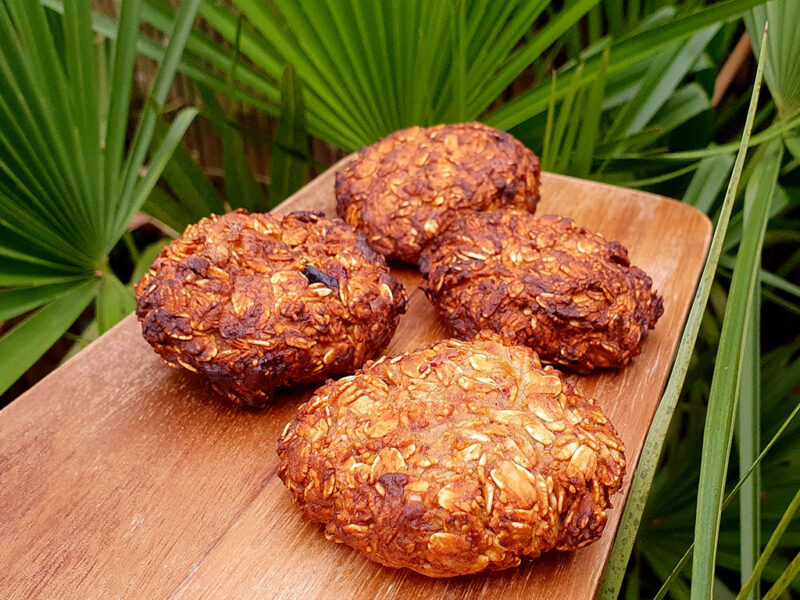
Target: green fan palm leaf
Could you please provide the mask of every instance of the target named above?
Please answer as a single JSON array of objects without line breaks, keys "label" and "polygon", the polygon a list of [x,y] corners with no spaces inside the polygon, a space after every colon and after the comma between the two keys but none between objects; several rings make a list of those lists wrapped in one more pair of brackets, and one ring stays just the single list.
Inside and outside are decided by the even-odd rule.
[{"label": "green fan palm leaf", "polygon": [[[239,31],[237,16],[223,5],[204,1],[200,11],[205,20],[232,45],[237,44],[247,63],[236,68],[236,89],[228,91],[225,79],[213,73],[230,72],[231,57],[218,50],[208,36],[195,32],[190,35],[180,69],[218,92],[226,93],[273,115],[279,114],[280,82],[285,64],[292,64],[303,84],[309,133],[350,150],[408,125],[478,118],[515,78],[543,54],[567,29],[575,25],[599,0],[582,0],[569,4],[540,26],[535,37],[523,43],[533,24],[551,4],[547,1],[496,3],[483,1],[446,3],[435,0],[376,2],[366,0],[326,3],[317,0],[289,1],[277,0],[270,6],[253,0],[237,0],[236,6],[247,19],[246,26]],[[174,22],[169,6],[155,0],[146,1],[143,18],[163,32]],[[110,20],[97,16],[94,27],[105,35],[111,35]],[[139,50],[158,58],[158,49],[142,37]],[[63,9],[61,0],[43,0],[47,5]]]},{"label": "green fan palm leaf", "polygon": [[27,0],[2,0],[0,8],[0,108],[0,321],[33,312],[0,339],[0,355],[4,356],[0,393],[6,389],[55,342],[94,300],[102,331],[132,310],[132,293],[109,269],[107,256],[147,197],[197,111],[185,109],[176,116],[160,144],[152,146],[153,129],[201,0],[186,0],[179,8],[159,73],[131,144],[125,144],[142,1],[130,0],[121,5],[107,106],[99,82],[107,80],[99,76],[90,0],[67,2],[58,20],[40,3]]}]

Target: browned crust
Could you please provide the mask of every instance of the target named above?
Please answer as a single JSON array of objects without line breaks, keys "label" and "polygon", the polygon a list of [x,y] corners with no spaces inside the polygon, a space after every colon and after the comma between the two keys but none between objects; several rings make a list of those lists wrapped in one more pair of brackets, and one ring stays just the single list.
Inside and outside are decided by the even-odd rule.
[{"label": "browned crust", "polygon": [[328,377],[351,373],[387,345],[405,308],[407,296],[401,284],[389,275],[384,259],[369,248],[362,235],[339,219],[329,220],[316,213],[298,212],[287,215],[253,214],[240,210],[220,216],[213,216],[188,227],[184,235],[167,246],[137,286],[137,316],[141,322],[144,337],[169,366],[182,367],[206,376],[217,391],[237,403],[253,407],[264,406],[277,386],[324,381]]},{"label": "browned crust", "polygon": [[396,132],[363,150],[336,175],[337,213],[347,222],[363,231],[372,247],[389,258],[416,263],[423,247],[460,211],[467,208],[486,210],[504,207],[516,207],[534,211],[539,198],[539,158],[511,135],[479,123],[475,122],[436,126],[427,128],[414,127]]},{"label": "browned crust", "polygon": [[652,328],[663,313],[662,299],[652,288],[652,280],[640,269],[631,265],[625,247],[575,225],[572,220],[555,216],[534,217],[524,210],[468,212],[452,224],[423,254],[420,267],[426,278],[425,291],[445,321],[458,336],[467,338],[484,329],[495,331],[511,342],[525,344],[537,351],[543,361],[566,366],[585,373],[597,367],[621,367],[641,351],[641,344],[648,328]]},{"label": "browned crust", "polygon": [[298,412],[297,418],[286,426],[277,446],[281,462],[279,474],[305,517],[325,524],[325,535],[389,567],[406,567],[428,576],[445,577],[516,566],[523,557],[532,558],[552,549],[574,550],[598,539],[605,525],[610,496],[620,488],[625,469],[624,446],[595,401],[581,395],[561,373],[551,367],[542,367],[534,352],[524,346],[505,346],[494,336],[485,334],[473,341],[444,340],[428,347],[368,364],[353,376],[326,383]]}]

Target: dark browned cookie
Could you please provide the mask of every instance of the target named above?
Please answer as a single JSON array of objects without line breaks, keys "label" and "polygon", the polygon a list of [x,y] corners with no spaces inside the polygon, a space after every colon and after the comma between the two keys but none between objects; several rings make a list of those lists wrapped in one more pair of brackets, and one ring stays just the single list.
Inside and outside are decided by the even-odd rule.
[{"label": "dark browned cookie", "polygon": [[277,386],[324,381],[328,377],[351,373],[387,345],[406,306],[406,294],[401,284],[391,277],[383,259],[367,245],[362,234],[340,220],[329,220],[316,213],[298,212],[287,215],[251,214],[243,210],[212,217],[188,227],[183,236],[166,246],[137,286],[137,315],[142,324],[143,335],[167,364],[200,373],[209,379],[214,389],[240,405],[263,407]]},{"label": "dark browned cookie", "polygon": [[625,247],[577,226],[569,219],[553,216],[535,217],[524,210],[469,212],[453,223],[423,254],[420,267],[426,278],[426,293],[445,321],[459,337],[467,338],[484,329],[500,333],[505,340],[530,346],[538,352],[543,361],[566,366],[579,372],[587,372],[597,367],[621,367],[640,352],[646,330],[653,327],[663,312],[662,298],[652,289],[652,280],[640,269],[631,265]]},{"label": "dark browned cookie", "polygon": [[485,334],[472,341],[445,340],[428,347],[369,364],[352,376],[325,384],[300,410],[279,439],[280,475],[305,518],[324,523],[327,538],[351,546],[369,558],[391,567],[406,567],[434,578],[512,567],[552,549],[573,550],[597,540],[603,531],[610,497],[620,488],[625,469],[624,447],[610,422],[592,399],[583,397],[554,367],[542,367],[534,351],[522,346],[505,346],[494,336]]},{"label": "dark browned cookie", "polygon": [[363,231],[372,247],[389,258],[416,263],[423,247],[442,230],[447,221],[466,208],[485,210],[512,206],[534,211],[539,198],[539,159],[511,135],[479,123],[474,122],[424,128],[414,127],[396,132],[364,149],[336,175],[337,212],[347,222]]}]

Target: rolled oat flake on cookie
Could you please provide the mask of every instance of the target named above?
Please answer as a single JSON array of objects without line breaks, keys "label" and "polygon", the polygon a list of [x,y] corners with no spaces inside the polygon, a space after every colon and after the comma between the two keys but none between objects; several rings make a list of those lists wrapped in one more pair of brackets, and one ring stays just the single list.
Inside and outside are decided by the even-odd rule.
[{"label": "rolled oat flake on cookie", "polygon": [[592,399],[582,396],[561,373],[540,363],[534,351],[522,346],[505,346],[494,334],[483,334],[473,341],[445,340],[422,349],[370,363],[355,374],[323,385],[285,428],[278,445],[281,478],[305,517],[324,524],[327,538],[352,547],[369,558],[390,567],[405,567],[431,577],[447,577],[518,566],[523,558],[534,558],[550,550],[574,550],[598,540],[603,530],[610,497],[620,488],[625,470],[624,447],[613,426]]}]

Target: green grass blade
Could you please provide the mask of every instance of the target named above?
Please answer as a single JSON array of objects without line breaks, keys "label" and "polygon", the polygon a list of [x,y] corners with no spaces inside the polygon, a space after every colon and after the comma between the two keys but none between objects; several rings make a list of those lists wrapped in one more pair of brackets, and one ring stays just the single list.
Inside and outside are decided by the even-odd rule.
[{"label": "green grass blade", "polygon": [[[214,41],[203,37],[198,43],[192,45],[194,52],[190,54],[187,50],[178,66],[177,70],[193,79],[196,83],[206,85],[218,92],[226,91],[228,87],[226,79],[211,72],[209,65],[224,72],[229,69],[232,59],[229,54],[218,48]],[[248,69],[239,69],[237,73],[245,87],[238,87],[230,93],[233,98],[270,115],[277,115],[278,107],[271,100],[277,101],[279,93],[274,84],[259,71]],[[163,44],[144,35],[139,35],[135,49],[144,56],[160,63],[163,59],[165,52]],[[118,36],[118,23],[115,19],[95,13],[92,18],[92,27],[96,33],[110,40],[115,40]],[[172,17],[152,12],[147,3],[142,13],[143,21],[146,14],[156,28],[164,34],[168,34],[174,21]],[[42,4],[58,12],[63,12],[64,8],[62,0],[40,0]],[[190,41],[195,40],[199,35],[197,31],[190,35]],[[225,24],[215,23],[222,33]],[[212,4],[204,3],[203,8],[207,10]]]},{"label": "green grass blade", "polygon": [[[291,39],[289,37],[277,39],[260,37],[250,30],[238,31],[242,12],[227,10],[224,6],[211,2],[204,2],[200,9],[200,15],[226,39],[234,45],[237,34],[241,36],[240,43],[240,51],[260,66],[269,77],[268,89],[272,90],[269,94],[273,100],[278,100],[278,91],[274,84],[280,74],[284,61],[276,51],[266,43],[267,38],[274,43],[281,44]],[[218,49],[210,38],[201,38],[196,31],[187,43],[187,50],[206,60],[213,61],[218,68],[225,72],[229,72],[232,59],[224,60],[227,53]],[[162,32],[171,26],[171,21],[167,20],[161,23]],[[256,89],[260,89],[256,82],[245,81]],[[261,92],[268,93],[265,87]],[[201,46],[196,45],[196,38]]]},{"label": "green grass blade", "polygon": [[698,82],[692,82],[679,88],[672,94],[648,123],[648,127],[657,126],[665,132],[671,131],[704,111],[711,109],[710,100],[703,87]]},{"label": "green grass blade", "polygon": [[[381,82],[381,78],[377,69],[377,57],[372,49],[367,49],[365,45],[374,41],[374,35],[364,35],[363,22],[359,20],[358,2],[327,2],[327,7],[331,15],[331,20],[335,28],[335,37],[341,45],[349,63],[352,67],[358,80],[359,92],[367,101],[376,120],[381,134],[392,130],[389,122],[390,112],[387,94],[389,86]],[[429,63],[435,62],[430,59]]]},{"label": "green grass blade", "polygon": [[[615,158],[631,160],[641,159],[652,160],[696,160],[712,156],[716,156],[733,152],[740,146],[740,141],[710,146],[704,149],[663,153],[642,153],[620,154]],[[748,141],[748,147],[755,147],[777,138],[781,138],[787,133],[800,127],[800,114],[785,121],[779,121],[771,125],[766,129],[750,137]]]},{"label": "green grass blade", "polygon": [[142,211],[172,230],[176,236],[183,232],[188,225],[198,221],[194,214],[190,212],[186,206],[182,203],[170,196],[158,187],[155,187],[147,198],[142,207]]},{"label": "green grass blade", "polygon": [[[370,138],[379,136],[381,117],[375,109],[376,104],[371,97],[371,93],[359,93],[359,86],[355,71],[364,69],[361,58],[354,63],[348,58],[345,43],[336,31],[336,21],[331,18],[325,3],[320,0],[289,0],[274,0],[294,35],[296,45],[306,59],[306,68],[287,55],[286,59],[313,81],[318,75],[324,86],[316,89],[319,94],[327,96],[331,105],[346,114],[353,125],[361,130]],[[287,51],[286,47],[278,46],[279,51]]]},{"label": "green grass blade", "polygon": [[612,137],[619,132],[630,134],[639,132],[655,115],[673,93],[718,30],[719,26],[712,26],[698,32],[687,41],[670,46],[656,57],[652,66],[641,82],[639,89],[633,99],[621,110],[607,133],[607,137]]},{"label": "green grass blade", "polygon": [[[551,4],[542,0],[525,1],[492,2],[493,7],[487,21],[479,24],[472,24],[468,27],[475,30],[476,39],[471,40],[469,51],[474,49],[475,55],[470,54],[468,77],[469,81],[482,82],[488,81],[508,58],[514,48],[518,46],[532,27],[536,18]],[[471,15],[471,19],[480,17]]]},{"label": "green grass blade", "polygon": [[161,251],[171,240],[165,238],[152,243],[142,249],[135,263],[130,282],[133,285],[137,284],[149,269]]},{"label": "green grass blade", "polygon": [[[745,335],[745,343],[742,367],[742,379],[739,397],[737,430],[740,477],[753,465],[760,451],[761,407],[760,398],[761,394],[760,375],[761,367],[760,344],[760,318],[761,300],[760,279],[757,274],[756,283],[750,300],[752,314]],[[761,486],[761,475],[760,468],[756,467],[752,474],[743,485],[740,496],[739,518],[740,524],[740,569],[741,583],[744,584],[752,572],[760,553],[761,527],[761,506],[760,502]],[[749,595],[749,600],[758,600],[759,596],[757,589]]]},{"label": "green grass blade", "polygon": [[[432,2],[424,5],[426,12],[421,18],[421,22],[416,35],[415,66],[412,70],[411,85],[405,103],[409,106],[408,123],[433,124],[447,120],[447,99],[452,77],[456,71],[446,68],[453,53],[441,51],[451,32],[441,25],[447,21],[450,5],[445,2]],[[465,43],[466,56],[470,56],[475,47],[468,39]],[[469,69],[472,65],[467,57],[466,86],[470,85],[471,78]],[[468,5],[468,12],[472,18],[470,10],[475,4]],[[437,97],[439,102],[431,101]],[[469,37],[469,31],[464,36]]]},{"label": "green grass blade", "polygon": [[[693,82],[681,87],[670,96],[644,128],[637,133],[631,134],[618,134],[614,137],[603,136],[603,143],[598,145],[596,155],[608,158],[618,153],[630,153],[637,149],[652,145],[659,139],[696,116],[711,108],[711,104],[705,91],[699,83]],[[633,94],[627,101],[633,101]],[[603,108],[608,108],[606,103]]]},{"label": "green grass blade", "polygon": [[787,148],[795,159],[796,161],[800,161],[800,137],[787,137],[783,139]]},{"label": "green grass blade", "polygon": [[454,30],[455,42],[453,46],[452,70],[453,76],[453,110],[452,117],[453,121],[458,122],[467,120],[467,65],[466,0],[459,0],[452,5],[454,14]]},{"label": "green grass blade", "polygon": [[588,86],[581,86],[576,95],[575,105],[572,111],[572,118],[568,119],[566,130],[558,156],[555,170],[561,173],[565,173],[569,172],[569,166],[572,160],[572,156],[579,128],[583,126],[583,118],[586,112],[586,103],[588,95]]},{"label": "green grass blade", "polygon": [[600,125],[608,62],[610,55],[608,49],[604,53],[599,73],[589,88],[586,107],[582,114],[582,122],[579,137],[574,152],[574,156],[569,172],[572,176],[587,178],[590,172],[594,153],[600,133]]},{"label": "green grass blade", "polygon": [[244,208],[251,212],[265,210],[266,206],[265,196],[260,185],[255,179],[248,165],[242,132],[237,128],[231,115],[226,114],[211,90],[201,85],[199,89],[206,108],[206,115],[222,140],[223,150],[222,157],[224,176],[224,186],[227,202],[233,208]]},{"label": "green grass blade", "polygon": [[[279,88],[277,84],[286,61],[260,35],[249,28],[244,28],[241,33],[241,52],[257,66],[253,68],[240,62],[236,69],[237,84],[243,84],[247,89],[237,86],[231,90],[227,79],[212,75],[206,64],[228,74],[233,60],[228,52],[220,49],[213,38],[194,32],[187,42],[186,52],[177,70],[190,76],[196,83],[204,85],[217,92],[222,92],[234,99],[273,116],[279,115]],[[323,101],[312,94],[308,102],[316,107],[308,114],[309,128],[321,139],[345,148],[357,148],[361,143],[347,127],[342,125],[341,119]],[[235,43],[237,29],[239,17],[228,9],[205,1],[200,10],[202,16],[230,43]],[[163,53],[157,45],[140,37],[140,52],[158,61]],[[152,13],[146,9],[145,17],[156,17],[152,20],[161,31],[166,31],[173,21],[169,15]],[[102,28],[104,36],[108,34],[108,26],[99,19],[96,26]],[[262,17],[271,19],[268,13],[257,12],[253,22]],[[281,31],[286,27],[276,22],[275,26]],[[42,0],[55,3],[59,0]]]},{"label": "green grass blade", "polygon": [[0,219],[2,235],[4,239],[0,242],[0,246],[6,246],[10,237],[20,240],[25,240],[25,246],[19,245],[19,254],[34,258],[42,258],[54,261],[63,261],[75,266],[84,268],[94,264],[92,257],[86,253],[84,248],[71,245],[69,236],[63,235],[61,231],[53,229],[39,219],[33,210],[26,211],[24,199],[16,198],[13,192],[8,190],[0,178]]},{"label": "green grass blade", "polygon": [[[107,252],[113,246],[130,218],[142,205],[149,192],[142,194],[141,189],[137,190],[141,170],[150,148],[157,117],[163,107],[177,67],[201,0],[184,0],[180,6],[164,57],[155,78],[153,85],[138,123],[125,163],[121,189],[111,238],[107,240]],[[188,113],[184,113],[182,122],[185,122]],[[142,180],[148,180],[149,173]]]},{"label": "green grass blade", "polygon": [[[553,135],[556,107],[555,93],[551,93],[550,100],[547,113],[541,153],[541,167],[543,171],[548,170],[550,157],[553,152]],[[556,87],[556,72],[553,71],[551,81],[551,91],[554,92]]]},{"label": "green grass blade", "polygon": [[634,563],[632,568],[629,572],[626,580],[624,600],[641,600],[641,583],[642,579],[641,574],[641,561],[638,553],[634,557]]},{"label": "green grass blade", "polygon": [[[723,510],[729,505],[743,485],[747,482],[750,476],[762,463],[764,459],[770,452],[792,422],[795,416],[800,413],[800,404],[797,404],[786,418],[770,440],[750,467],[742,475],[740,479],[727,495],[722,506]],[[683,555],[668,577],[665,580],[655,597],[654,600],[662,600],[677,580],[680,574],[686,566],[691,558],[695,547],[693,542]],[[800,368],[800,359],[798,359],[798,365]],[[796,382],[789,382],[792,385]]]},{"label": "green grass blade", "polygon": [[734,159],[731,155],[720,155],[706,158],[702,160],[683,197],[683,201],[694,206],[706,213],[709,212],[723,187],[733,165]]},{"label": "green grass blade", "polygon": [[[18,195],[25,195],[28,199],[32,209],[41,210],[43,197],[61,195],[70,188],[58,175],[58,166],[56,161],[47,151],[48,147],[43,134],[36,125],[44,122],[42,116],[35,112],[35,102],[25,102],[26,95],[36,93],[35,88],[25,86],[18,81],[16,75],[21,74],[17,66],[0,59],[0,89],[6,93],[0,94],[0,117],[2,124],[0,131],[0,171],[5,171],[5,176],[9,178],[8,186],[15,185]],[[50,225],[54,227],[58,224],[53,222],[62,214],[60,210],[56,215],[50,215]],[[12,31],[4,31],[0,28],[0,34],[14,35]],[[0,17],[0,25],[4,22]]]},{"label": "green grass blade", "polygon": [[[713,587],[722,500],[733,430],[733,421],[740,387],[746,329],[752,316],[751,300],[759,270],[762,245],[772,198],[777,182],[784,145],[776,142],[775,160],[759,163],[746,193],[746,203],[751,208],[740,247],[730,289],[709,398],[703,445],[695,527],[695,549],[692,572],[692,598],[710,598]],[[763,74],[764,60],[758,66],[757,82]]]},{"label": "green grass blade", "polygon": [[[51,99],[49,86],[65,77],[59,60],[54,64],[48,64],[44,73],[36,70],[43,67],[31,57],[51,54],[41,47],[52,41],[50,29],[42,9],[33,3],[0,4],[0,50],[0,183],[7,203],[18,202],[25,214],[46,225],[72,246],[88,256],[95,256],[92,237],[85,235],[86,189],[79,183],[76,173],[83,168],[78,151],[72,147],[74,128],[68,126],[70,109],[60,105],[66,93],[59,87],[59,96]],[[21,28],[19,20],[13,20],[8,10],[13,7],[16,14],[23,5],[28,29]],[[73,201],[68,203],[50,202],[53,197],[69,197]],[[17,224],[24,230],[26,221]]]},{"label": "green grass blade", "polygon": [[[374,3],[358,3],[364,11],[370,4],[370,22],[377,38],[377,42],[380,49],[379,55],[382,73],[388,73],[392,72],[392,54],[389,45],[389,30],[384,10],[384,4],[380,2]],[[395,123],[400,123],[402,120],[398,89],[399,82],[393,76],[388,84],[388,97]]]},{"label": "green grass blade", "polygon": [[233,208],[244,208],[251,212],[260,211],[260,207],[264,206],[264,193],[250,170],[245,151],[244,141],[240,132],[233,126],[227,123],[219,125],[223,146],[223,162],[225,194],[229,205]]},{"label": "green grass blade", "polygon": [[588,41],[590,46],[595,44],[603,37],[603,16],[600,6],[595,5],[587,14],[587,25]]},{"label": "green grass blade", "polygon": [[[345,104],[352,102],[351,117],[360,119],[373,139],[385,133],[387,129],[384,117],[377,108],[378,102],[375,89],[363,86],[367,70],[364,58],[354,53],[350,43],[351,31],[339,29],[338,24],[347,26],[333,16],[334,10],[330,7],[333,3],[322,0],[304,0],[302,4],[304,13],[314,37],[320,40],[324,58],[330,58],[331,63],[326,69],[322,64],[328,85],[340,79],[344,87]],[[297,37],[301,43],[307,43],[305,37],[299,31]]]},{"label": "green grass blade", "polygon": [[93,281],[85,283],[62,295],[49,303],[12,329],[0,339],[0,356],[4,356],[3,367],[0,371],[0,393],[5,391],[61,337],[89,304],[97,292],[97,283]]},{"label": "green grass blade", "polygon": [[[789,344],[771,352],[765,359],[762,375],[762,379],[764,383],[763,396],[763,404],[767,407],[775,407],[782,399],[790,397],[794,388],[800,384],[800,356],[791,361],[798,349],[796,344]],[[772,359],[772,363],[767,363],[767,358]],[[776,361],[776,356],[781,358]]]},{"label": "green grass blade", "polygon": [[623,0],[606,0],[603,2],[604,12],[608,21],[611,32],[615,37],[623,35],[623,33],[626,27],[623,14]]},{"label": "green grass blade", "polygon": [[127,213],[120,213],[114,239],[119,239],[132,218],[142,207],[154,188],[175,149],[179,145],[189,126],[198,113],[198,109],[186,108],[180,111],[171,125],[164,140],[155,152],[144,176],[136,182],[132,198],[126,207]]},{"label": "green grass blade", "polygon": [[72,262],[71,256],[64,254],[71,252],[68,247],[61,250],[52,247],[46,244],[36,248],[33,253],[29,240],[23,236],[17,235],[9,228],[0,226],[0,256],[6,257],[59,270],[74,272],[86,272],[86,265],[82,261]]},{"label": "green grass blade", "polygon": [[114,51],[104,148],[104,178],[107,195],[102,226],[103,240],[108,241],[111,234],[111,224],[113,217],[111,206],[117,202],[115,197],[119,192],[119,180],[124,154],[126,132],[129,116],[130,100],[136,54],[136,47],[142,4],[142,0],[126,0],[121,6]]},{"label": "green grass blade", "polygon": [[550,144],[548,156],[542,156],[542,169],[552,171],[558,167],[560,158],[564,150],[563,141],[567,133],[570,123],[579,120],[575,118],[569,118],[573,115],[572,108],[576,97],[580,90],[582,82],[580,75],[581,71],[581,67],[578,68],[579,75],[568,92],[565,96],[559,108],[558,118],[552,131],[552,138]]},{"label": "green grass blade", "polygon": [[760,276],[763,282],[768,285],[775,288],[791,294],[800,299],[800,286],[799,286],[788,281],[784,278],[768,271],[761,269]]},{"label": "green grass blade", "polygon": [[[505,6],[501,3],[490,3],[489,0],[475,0],[469,7],[467,38],[472,43],[481,45],[472,47],[471,57],[476,57],[478,52],[484,49],[482,43],[485,40],[484,35],[488,34],[489,30],[487,24],[496,23],[497,19],[492,17]],[[504,3],[507,6],[511,3]]]},{"label": "green grass blade", "polygon": [[[184,206],[194,221],[213,213],[220,214],[225,212],[225,208],[216,189],[203,172],[202,168],[192,157],[185,145],[181,143],[176,148],[162,174],[162,178],[171,190]],[[168,132],[169,125],[165,120],[158,119],[153,143],[160,146]]]},{"label": "green grass blade", "polygon": [[763,290],[762,293],[764,299],[787,311],[796,315],[800,315],[800,303],[793,302],[780,296],[771,290]]},{"label": "green grass blade", "polygon": [[[403,48],[407,42],[402,33],[404,24],[414,24],[415,20],[411,14],[402,15],[404,6],[396,2],[385,2],[385,11],[381,14],[382,27],[385,32],[385,51],[388,57],[397,101],[398,115],[398,123],[401,127],[407,124],[409,115],[408,108],[403,101],[403,90],[409,81],[406,69],[408,62]],[[412,10],[418,7],[413,3],[407,3]],[[308,77],[301,71],[304,81],[308,82]]]},{"label": "green grass blade", "polygon": [[644,444],[638,464],[632,480],[628,499],[623,513],[598,597],[602,600],[617,600],[644,508],[651,486],[665,438],[682,389],[713,282],[743,167],[757,106],[763,70],[759,64],[739,150],[705,264],[680,342],[671,373]]},{"label": "green grass blade", "polygon": [[[396,99],[393,88],[394,81],[385,81],[384,72],[378,62],[383,51],[380,41],[379,32],[375,31],[372,25],[374,17],[373,10],[378,8],[362,2],[354,2],[347,8],[345,3],[331,3],[331,9],[336,14],[348,8],[352,10],[351,20],[356,27],[353,43],[360,44],[359,48],[355,49],[354,53],[363,57],[366,61],[369,72],[368,79],[364,86],[368,85],[378,92],[378,112],[383,116],[386,127],[394,120],[397,113]],[[433,59],[427,63],[433,63]],[[344,20],[343,14],[340,19]]]},{"label": "green grass blade", "polygon": [[784,571],[774,584],[763,597],[764,600],[778,600],[789,587],[796,580],[800,574],[800,551]]},{"label": "green grass blade", "polygon": [[[761,293],[762,299],[767,300],[788,311],[796,314],[800,314],[800,304],[791,301],[779,295],[771,289],[762,287]],[[781,278],[777,278],[777,283],[771,283],[767,281],[765,276],[771,274],[763,269],[759,272],[763,283],[788,292],[798,297],[800,291],[800,287],[785,281]],[[731,274],[729,271],[721,270],[720,274],[730,279]],[[720,259],[720,265],[728,261]],[[731,270],[733,264],[731,261]]]},{"label": "green grass blade", "polygon": [[[223,77],[211,77],[199,79],[192,64],[196,62],[201,63],[207,74],[211,71],[208,66],[221,73],[230,73],[233,65],[237,65],[237,78],[245,87],[262,96],[265,103],[259,108],[270,114],[276,114],[276,107],[271,104],[277,101],[278,93],[273,77],[280,72],[282,61],[257,35],[250,31],[240,32],[239,27],[241,16],[213,3],[204,2],[199,9],[200,14],[226,39],[234,43],[238,35],[247,55],[257,64],[262,66],[263,70],[255,69],[245,65],[234,55],[218,44],[217,40],[198,31],[192,31],[187,40],[184,56],[177,70],[190,74],[197,83],[201,83],[219,91],[224,91],[227,84]],[[175,16],[173,8],[167,3],[157,3],[152,0],[147,0],[142,15],[143,21],[151,24],[162,33],[167,34],[174,25]],[[237,87],[229,91],[231,97],[237,97],[245,92]],[[253,96],[246,101],[252,105]]]},{"label": "green grass blade", "polygon": [[[800,233],[797,229],[798,223],[793,225],[792,221],[779,221],[781,215],[791,210],[794,203],[790,194],[784,186],[778,185],[770,209],[770,219],[775,219],[777,223],[766,232],[764,245],[789,244],[796,245],[800,240]],[[723,251],[731,250],[737,247],[742,239],[744,222],[744,214],[740,212],[732,218]],[[774,158],[761,151],[767,149],[771,146],[761,146],[750,163],[757,163]],[[731,256],[723,255],[720,263],[732,269],[735,261]],[[794,228],[786,230],[786,226]]]},{"label": "green grass blade", "polygon": [[80,232],[86,225],[86,206],[91,193],[86,172],[86,162],[78,142],[78,131],[73,125],[73,118],[68,100],[71,87],[59,56],[54,38],[43,8],[38,2],[11,2],[6,5],[13,12],[20,39],[24,45],[23,61],[26,73],[36,90],[36,95],[26,97],[26,101],[40,105],[43,121],[36,127],[46,129],[49,146],[48,150],[57,161],[60,175],[69,186],[73,202],[64,207],[70,223],[78,230],[78,236],[73,240],[77,245],[94,240],[81,238]]},{"label": "green grass blade", "polygon": [[792,520],[795,514],[800,507],[800,489],[798,489],[788,507],[787,507],[758,560],[751,575],[745,583],[735,600],[744,600],[760,581],[762,572],[763,572],[769,559],[777,547],[779,542]]},{"label": "green grass blade", "polygon": [[96,316],[100,335],[103,334],[135,309],[136,303],[135,297],[132,289],[123,285],[113,273],[108,273],[104,276],[98,292],[96,304]]},{"label": "green grass blade", "polygon": [[640,188],[666,182],[681,176],[692,172],[698,169],[699,163],[691,164],[685,167],[659,175],[648,178],[635,180],[626,181],[621,184],[625,187],[631,187]]},{"label": "green grass blade", "polygon": [[308,147],[308,138],[305,127],[305,114],[302,83],[291,65],[287,65],[281,83],[282,109],[273,144],[270,185],[270,205],[274,206],[295,192],[306,182],[309,164]]}]

